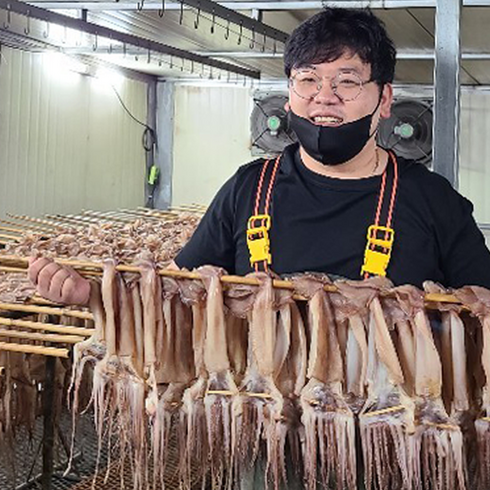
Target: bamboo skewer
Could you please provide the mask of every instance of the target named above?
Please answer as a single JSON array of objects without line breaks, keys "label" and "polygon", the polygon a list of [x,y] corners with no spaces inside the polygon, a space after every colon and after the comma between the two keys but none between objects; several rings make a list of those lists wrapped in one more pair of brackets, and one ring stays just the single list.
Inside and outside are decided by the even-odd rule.
[{"label": "bamboo skewer", "polygon": [[27,231],[34,231],[41,232],[46,231],[46,227],[37,226],[32,224],[24,223],[20,224],[9,220],[0,220],[0,223],[8,225],[14,227],[18,230],[19,233],[24,233]]},{"label": "bamboo skewer", "polygon": [[99,224],[108,222],[112,221],[111,218],[107,217],[104,213],[101,213],[89,210],[83,210],[81,216],[82,217],[88,221],[93,224]]},{"label": "bamboo skewer", "polygon": [[164,214],[142,213],[135,213],[130,217],[133,219],[140,219],[148,222],[157,223],[164,221],[169,222],[173,221],[177,219],[177,215],[171,214],[162,215]]},{"label": "bamboo skewer", "polygon": [[74,215],[65,215],[66,217],[71,219],[75,219],[87,224],[95,224],[99,223],[100,220],[97,218],[85,215],[82,211],[82,214]]},{"label": "bamboo skewer", "polygon": [[4,329],[0,328],[0,337],[14,338],[19,339],[24,339],[36,341],[59,343],[75,344],[83,341],[84,337],[73,335],[45,334],[34,332],[25,332],[14,330]]},{"label": "bamboo skewer", "polygon": [[8,213],[7,212],[7,216],[8,216],[15,219],[20,220],[36,223],[41,223],[41,224],[49,226],[53,228],[60,228],[60,225],[57,224],[40,218],[36,218],[30,217],[23,215],[16,215]]},{"label": "bamboo skewer", "polygon": [[[100,275],[103,268],[102,263],[64,259],[58,259],[54,260],[61,265],[67,265],[72,267],[80,272],[95,275]],[[231,275],[220,277],[221,282],[225,284],[232,284],[258,286],[262,283],[257,279]],[[183,279],[200,280],[202,279],[198,273],[183,271],[177,271],[161,269],[156,272],[162,276],[179,278]],[[453,295],[433,293],[427,293],[425,296],[425,302],[439,302],[461,304],[459,300]],[[21,267],[27,267],[28,263],[28,259],[16,256],[0,255],[0,264],[4,263]],[[293,282],[285,280],[273,280],[273,287],[280,289],[294,290],[294,286]],[[116,270],[120,272],[125,272],[140,273],[141,269],[139,267],[130,265],[117,265]],[[337,292],[336,286],[332,285],[325,285],[324,290],[328,292]],[[298,295],[295,299],[304,299]]]},{"label": "bamboo skewer", "polygon": [[12,351],[15,352],[37,354],[41,355],[58,357],[67,358],[69,357],[69,353],[68,349],[63,348],[59,348],[39,346],[26,344],[20,344],[4,342],[0,342],[0,350]]},{"label": "bamboo skewer", "polygon": [[136,220],[142,220],[147,222],[154,223],[161,221],[160,217],[144,214],[126,212],[128,213],[121,214],[116,216],[123,220],[127,220],[128,223],[132,223]]},{"label": "bamboo skewer", "polygon": [[238,391],[237,392],[226,390],[207,390],[205,395],[211,395],[234,396],[243,396],[261,398],[265,399],[269,399],[273,398],[271,394],[265,393],[248,392]]},{"label": "bamboo skewer", "polygon": [[0,226],[0,230],[1,230],[18,234],[18,235],[22,235],[24,233],[22,230],[18,229],[8,226]]},{"label": "bamboo skewer", "polygon": [[0,272],[17,273],[25,273],[25,269],[23,268],[12,267],[4,266],[0,266]]},{"label": "bamboo skewer", "polygon": [[68,225],[76,227],[77,226],[84,226],[88,223],[83,222],[83,224],[79,219],[70,216],[56,215],[47,214],[45,217],[51,220],[55,220],[58,222],[63,223],[67,223]]},{"label": "bamboo skewer", "polygon": [[172,222],[178,219],[177,215],[171,214],[162,214],[144,213],[140,213],[142,214],[134,215],[138,217],[138,218],[146,221],[152,223]]},{"label": "bamboo skewer", "polygon": [[80,319],[87,320],[93,320],[93,316],[91,313],[82,311],[72,310],[64,308],[55,308],[39,306],[18,304],[12,303],[4,303],[0,302],[0,310],[11,311],[16,311],[39,314],[45,314],[57,316],[67,316]]},{"label": "bamboo skewer", "polygon": [[[100,224],[100,218],[93,217],[82,214],[83,215],[61,215],[53,215],[53,217],[72,222],[80,226],[87,226],[91,224]],[[51,215],[45,215],[48,217]]]},{"label": "bamboo skewer", "polygon": [[97,219],[106,221],[107,222],[119,222],[125,224],[129,223],[135,220],[135,218],[132,219],[128,218],[122,218],[115,216],[107,216],[101,213],[86,210],[82,212],[87,215],[97,217]]},{"label": "bamboo skewer", "polygon": [[140,206],[139,210],[147,215],[158,217],[178,217],[178,213],[175,212],[170,210],[158,210],[154,209],[142,208]]},{"label": "bamboo skewer", "polygon": [[49,332],[71,335],[76,335],[86,337],[90,337],[95,333],[95,329],[88,329],[80,327],[59,325],[54,324],[22,320],[16,320],[0,317],[0,325],[5,325],[11,327],[17,327],[26,328],[34,330],[43,330]]},{"label": "bamboo skewer", "polygon": [[19,241],[21,237],[8,234],[2,233],[0,233],[0,237],[3,238],[14,241]]},{"label": "bamboo skewer", "polygon": [[63,307],[64,305],[50,301],[41,296],[36,293],[27,300],[30,305],[42,306],[55,307]]},{"label": "bamboo skewer", "polygon": [[114,218],[114,217],[122,219],[134,219],[135,216],[140,217],[145,217],[146,215],[147,214],[141,212],[138,210],[122,208],[123,209],[119,209],[116,211],[104,213],[107,218]]},{"label": "bamboo skewer", "polygon": [[60,227],[69,227],[78,229],[83,228],[87,226],[85,223],[81,223],[77,220],[58,215],[45,215],[46,218],[48,218],[54,222]]}]

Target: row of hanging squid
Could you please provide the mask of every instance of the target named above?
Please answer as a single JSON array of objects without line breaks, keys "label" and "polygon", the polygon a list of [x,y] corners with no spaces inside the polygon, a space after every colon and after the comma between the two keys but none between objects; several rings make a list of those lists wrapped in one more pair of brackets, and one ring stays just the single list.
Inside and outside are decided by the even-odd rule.
[{"label": "row of hanging squid", "polygon": [[413,286],[394,286],[387,280],[379,278],[360,281],[335,281],[336,292],[327,292],[325,286],[332,283],[326,275],[303,274],[291,278],[293,289],[274,288],[272,277],[263,273],[251,274],[260,285],[223,284],[219,278],[226,272],[209,265],[196,270],[201,280],[160,276],[151,262],[140,261],[140,274],[118,273],[113,260],[106,260],[101,284],[94,284],[91,304],[97,334],[75,346],[71,393],[74,420],[83,407],[77,395],[85,373],[93,372],[92,399],[99,442],[116,440],[121,458],[131,462],[135,489],[163,487],[169,441],[178,444],[179,460],[178,477],[184,489],[194,486],[196,466],[199,481],[213,489],[233,488],[260,463],[268,488],[287,488],[292,478],[309,490],[320,488],[353,489],[363,483],[366,489],[490,489],[490,291],[474,286],[452,291],[461,304],[425,303],[425,293],[448,292],[434,283],[426,283],[423,291]]}]

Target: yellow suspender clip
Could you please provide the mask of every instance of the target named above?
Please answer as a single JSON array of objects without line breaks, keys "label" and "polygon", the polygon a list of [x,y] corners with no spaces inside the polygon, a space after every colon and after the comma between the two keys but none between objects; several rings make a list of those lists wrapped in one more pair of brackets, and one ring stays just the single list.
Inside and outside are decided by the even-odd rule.
[{"label": "yellow suspender clip", "polygon": [[[272,191],[280,161],[281,154],[276,159],[269,177],[266,181],[267,170],[270,160],[265,161],[261,171],[255,198],[254,214],[249,218],[246,233],[246,238],[250,256],[250,265],[258,272],[261,264],[265,271],[268,272],[268,265],[272,264],[272,259],[270,251],[270,242],[269,231],[271,227],[271,218],[269,211],[272,195]],[[265,199],[262,215],[260,212],[260,205],[264,183],[266,188]]]},{"label": "yellow suspender clip", "polygon": [[261,215],[254,215],[249,218],[247,229],[247,244],[250,254],[250,262],[253,267],[255,263],[266,261],[268,265],[271,264],[272,260],[270,252],[270,244],[269,231],[271,224],[271,217],[267,214],[263,214]]},{"label": "yellow suspender clip", "polygon": [[364,254],[364,263],[361,270],[362,275],[366,273],[385,277],[387,269],[391,256],[394,239],[394,230],[389,227],[375,225],[371,225],[368,229],[367,236],[367,242]]}]

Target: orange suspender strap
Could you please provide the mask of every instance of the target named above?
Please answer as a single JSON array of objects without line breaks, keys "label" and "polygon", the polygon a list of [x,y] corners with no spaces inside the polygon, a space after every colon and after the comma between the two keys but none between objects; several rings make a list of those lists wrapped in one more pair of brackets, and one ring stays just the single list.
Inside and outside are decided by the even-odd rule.
[{"label": "orange suspender strap", "polygon": [[[398,163],[395,154],[389,150],[389,158],[387,166],[382,176],[382,181],[377,205],[374,225],[369,226],[367,233],[367,241],[361,275],[365,278],[375,275],[380,276],[386,276],[386,272],[391,256],[394,240],[394,230],[392,227],[394,208],[398,185]],[[391,196],[388,202],[384,200],[385,194],[391,192]],[[380,225],[384,221],[386,225]],[[381,219],[386,216],[386,220]]]},{"label": "orange suspender strap", "polygon": [[[272,191],[275,181],[280,161],[280,154],[276,159],[270,171],[269,168],[270,159],[264,163],[261,171],[257,189],[254,210],[254,214],[249,218],[247,228],[247,243],[250,254],[250,261],[252,266],[257,273],[260,269],[260,265],[267,273],[268,267],[272,262],[272,258],[270,252],[270,243],[269,232],[271,225],[271,217],[269,214],[269,210],[272,197]],[[266,186],[266,193],[264,197],[263,190]],[[263,209],[262,213],[259,211]]]}]

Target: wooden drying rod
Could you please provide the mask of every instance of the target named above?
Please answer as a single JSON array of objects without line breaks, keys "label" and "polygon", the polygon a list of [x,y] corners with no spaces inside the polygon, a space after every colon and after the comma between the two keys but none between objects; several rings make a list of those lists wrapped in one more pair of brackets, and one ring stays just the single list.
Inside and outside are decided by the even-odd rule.
[{"label": "wooden drying rod", "polygon": [[[6,328],[0,328],[0,338],[19,339],[23,339],[38,342],[44,342],[68,344],[75,344],[81,342],[86,338],[94,334],[95,330],[72,326],[59,325],[48,323],[20,320],[16,320],[0,317],[0,325],[8,327]],[[22,344],[17,343],[0,341],[0,350],[6,350],[14,352],[26,353],[67,358],[69,353],[69,349],[56,347],[48,347],[40,345]],[[17,330],[15,327],[30,330],[35,330],[34,332]],[[52,333],[43,333],[45,332],[54,332]]]},{"label": "wooden drying rod", "polygon": [[85,337],[89,337],[95,333],[95,329],[89,329],[81,327],[62,325],[24,320],[18,320],[0,317],[0,325],[5,325],[11,327],[19,327],[34,330],[39,330],[69,335],[77,335]]},{"label": "wooden drying rod", "polygon": [[61,307],[51,307],[32,305],[28,305],[13,303],[6,303],[0,302],[0,310],[22,312],[37,314],[44,314],[56,316],[66,316],[86,320],[93,320],[93,315],[88,312],[76,310],[72,310]]},{"label": "wooden drying rod", "polygon": [[[0,272],[15,273],[24,273],[25,271],[26,270],[17,267],[1,266],[0,267]],[[0,241],[0,243],[5,243],[1,241]],[[7,243],[11,243],[13,242],[9,242]]]},{"label": "wooden drying rod", "polygon": [[26,344],[21,344],[5,342],[0,342],[0,350],[41,355],[65,358],[69,358],[69,350],[65,348],[46,347],[42,346]]},{"label": "wooden drying rod", "polygon": [[78,343],[86,339],[83,337],[76,335],[69,335],[47,334],[27,332],[15,330],[5,329],[0,328],[0,338],[10,338],[25,339],[33,341],[74,344]]},{"label": "wooden drying rod", "polygon": [[[54,259],[57,264],[69,266],[77,270],[83,275],[102,275],[103,263],[65,259]],[[28,264],[28,259],[24,257],[9,255],[0,255],[0,265],[17,268],[19,272],[27,270]],[[225,284],[231,284],[259,286],[261,281],[253,278],[231,275],[225,275],[220,278],[221,282]],[[202,279],[199,273],[183,271],[176,271],[164,269],[158,269],[158,274],[163,276],[183,279],[200,280]],[[461,304],[459,300],[453,295],[448,294],[430,293],[425,293],[425,302],[436,302]],[[280,289],[294,290],[294,285],[292,281],[284,280],[273,280],[273,287]],[[116,270],[120,272],[141,273],[141,268],[136,266],[128,265],[117,265]],[[325,285],[324,290],[328,292],[338,292],[336,285]],[[296,299],[306,299],[303,297],[299,296],[295,296]]]}]

